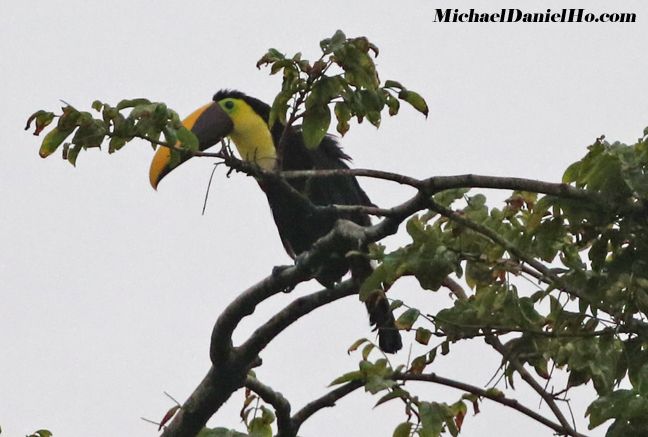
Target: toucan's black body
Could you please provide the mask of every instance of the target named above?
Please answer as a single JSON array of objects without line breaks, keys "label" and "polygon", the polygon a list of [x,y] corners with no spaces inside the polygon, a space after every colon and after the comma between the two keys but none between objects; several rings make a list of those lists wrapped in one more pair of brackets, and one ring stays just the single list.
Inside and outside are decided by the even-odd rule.
[{"label": "toucan's black body", "polygon": [[[331,231],[338,219],[347,219],[364,226],[371,225],[369,215],[361,213],[343,213],[330,209],[325,213],[316,213],[303,202],[288,194],[279,182],[264,178],[258,182],[265,193],[284,247],[291,257],[295,258],[312,247],[313,243]],[[233,139],[237,128],[237,114],[231,113],[231,120],[223,115],[231,108],[223,103],[228,101],[245,102],[263,121],[267,132],[270,107],[263,102],[237,91],[223,90],[215,94],[213,104],[194,117],[188,126],[199,138],[201,151],[212,146],[225,136],[232,135]],[[349,158],[341,149],[334,138],[327,135],[316,149],[308,149],[304,144],[301,131],[296,127],[288,130],[284,139],[281,170],[347,169]],[[341,176],[334,177],[289,179],[287,183],[317,206],[337,205],[373,205],[354,176]],[[382,350],[392,353],[397,351],[403,346],[386,298],[382,296],[367,303],[371,323],[376,325],[379,332],[379,342]],[[349,271],[350,265],[344,254],[340,253],[331,257],[314,275],[324,286],[331,286]],[[372,272],[368,259],[354,261],[354,272],[366,276]],[[269,131],[274,145],[278,145],[285,129],[278,121]],[[154,186],[169,170],[152,163],[151,181]],[[155,173],[160,175],[159,179],[153,172],[155,166]]]},{"label": "toucan's black body", "polygon": [[[330,210],[325,213],[312,214],[310,209],[286,194],[279,184],[263,181],[260,184],[266,195],[285,250],[293,257],[310,249],[315,241],[332,230],[337,219],[347,219],[364,226],[371,225],[368,215],[360,213],[340,213]],[[290,185],[305,196],[315,205],[321,206],[332,205],[372,205],[367,195],[353,176],[337,176],[328,178],[293,179],[289,181]],[[333,138],[326,137],[316,150],[308,150],[303,145],[301,133],[293,130],[289,135],[284,153],[283,170],[343,169],[348,167],[344,161],[350,159],[341,150]],[[332,258],[317,275],[318,280],[328,286],[340,279],[348,270],[348,262],[343,258]]]},{"label": "toucan's black body", "polygon": [[[313,214],[311,209],[285,192],[281,185],[268,180],[262,180],[258,182],[266,195],[281,239],[287,253],[293,258],[310,249],[314,242],[331,231],[338,219],[346,219],[365,226],[371,224],[368,214],[359,213],[339,213],[333,212]],[[282,170],[347,169],[350,157],[343,152],[335,139],[327,134],[316,149],[308,149],[304,144],[302,134],[298,128],[292,128],[285,134],[282,164]],[[321,206],[334,205],[373,205],[354,176],[336,176],[327,178],[308,178],[292,179],[287,182],[315,205]],[[316,276],[323,285],[329,286],[338,281],[349,269],[348,261],[341,256],[329,260]],[[217,93],[212,100],[218,102],[226,98],[236,98],[245,101],[267,124],[271,107],[263,102],[237,91],[224,90]],[[283,124],[276,122],[270,131],[275,145],[279,144],[285,129]]]}]

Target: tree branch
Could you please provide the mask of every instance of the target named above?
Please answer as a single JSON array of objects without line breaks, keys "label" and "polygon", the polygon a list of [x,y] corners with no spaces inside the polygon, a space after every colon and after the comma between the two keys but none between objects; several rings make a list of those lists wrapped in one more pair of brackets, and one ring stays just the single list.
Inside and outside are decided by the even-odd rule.
[{"label": "tree branch", "polygon": [[237,369],[226,369],[222,367],[218,369],[212,366],[207,374],[164,429],[161,437],[193,437],[197,435],[211,417],[229,398],[234,391],[243,386],[245,375],[241,376]]},{"label": "tree branch", "polygon": [[258,304],[268,298],[301,282],[310,278],[309,268],[311,264],[307,262],[301,265],[287,267],[276,274],[271,275],[239,294],[223,311],[218,318],[212,331],[210,351],[210,357],[215,366],[220,362],[225,362],[230,359],[233,348],[231,337],[234,330],[245,316],[252,314]]},{"label": "tree branch", "polygon": [[566,432],[567,435],[578,437],[583,437],[583,435],[574,430],[556,403],[552,395],[545,390],[524,367],[516,357],[512,356],[510,351],[502,344],[496,336],[492,335],[487,335],[484,340],[501,354],[503,358],[511,364],[525,382],[535,391],[539,394],[551,410]]},{"label": "tree branch", "polygon": [[335,288],[325,289],[319,291],[296,299],[276,314],[269,320],[254,331],[254,333],[237,349],[241,359],[245,361],[253,359],[256,356],[280,333],[298,319],[317,308],[332,302],[358,293],[358,286],[352,279],[339,283]]},{"label": "tree branch", "polygon": [[506,177],[470,174],[446,176],[435,176],[424,179],[419,179],[404,175],[391,172],[369,169],[356,168],[352,169],[303,170],[295,171],[284,171],[279,174],[286,179],[299,178],[325,178],[345,175],[346,176],[366,177],[395,182],[403,185],[407,185],[430,194],[450,189],[465,188],[506,189],[512,190],[535,192],[565,198],[579,199],[589,201],[593,201],[606,207],[610,204],[598,194],[563,183],[554,183],[531,179],[515,177]]},{"label": "tree branch", "polygon": [[321,409],[334,406],[337,401],[355,390],[363,386],[363,382],[359,380],[352,381],[333,390],[319,398],[307,404],[291,417],[295,431],[296,433],[303,423],[306,420]]},{"label": "tree branch", "polygon": [[[213,366],[165,431],[163,436],[194,436],[234,391],[243,386],[249,369],[258,363],[258,354],[270,341],[291,324],[309,312],[334,300],[356,293],[358,287],[350,281],[341,284],[333,289],[325,290],[297,299],[259,328],[238,349],[232,345],[232,333],[244,317],[253,313],[260,302],[311,277],[316,266],[325,261],[327,252],[333,248],[346,247],[350,250],[381,239],[396,232],[403,221],[416,212],[430,207],[430,194],[446,189],[462,187],[471,184],[481,187],[519,189],[569,197],[592,200],[591,193],[562,184],[552,184],[529,180],[468,175],[453,177],[437,177],[421,181],[393,174],[361,170],[336,170],[337,174],[362,175],[373,177],[381,177],[418,188],[418,193],[405,202],[392,208],[375,211],[386,217],[373,226],[363,227],[348,221],[340,220],[331,232],[316,242],[311,250],[299,258],[296,265],[284,268],[279,273],[269,276],[240,294],[220,315],[214,326],[210,350]],[[269,173],[235,158],[219,155],[231,168],[262,178],[268,177],[291,188],[278,174]],[[337,400],[344,392],[334,390],[330,397],[324,397],[308,405],[296,414],[299,424],[317,410]],[[291,177],[318,176],[314,174],[293,173]],[[496,242],[507,244],[491,232]],[[334,176],[332,172],[324,171],[323,177]],[[554,275],[549,271],[541,271],[545,276]],[[329,207],[313,207],[323,210]]]},{"label": "tree branch", "polygon": [[253,391],[265,402],[273,406],[276,415],[278,432],[277,436],[290,436],[293,428],[293,424],[291,420],[291,406],[288,400],[280,393],[274,390],[270,387],[262,383],[254,377],[248,376],[245,382],[245,387]]},{"label": "tree branch", "polygon": [[481,397],[486,398],[515,410],[552,429],[557,433],[563,435],[568,435],[576,437],[585,437],[572,429],[569,425],[565,426],[552,421],[521,404],[515,399],[508,398],[501,392],[492,390],[488,390],[462,382],[439,376],[433,373],[427,374],[395,373],[392,378],[395,380],[410,381],[423,381],[430,382],[458,389]]},{"label": "tree branch", "polygon": [[534,258],[526,254],[520,250],[513,244],[494,231],[487,227],[467,219],[456,212],[437,203],[430,199],[429,204],[430,209],[476,232],[485,236],[517,258],[538,271],[542,276],[550,281],[555,286],[559,289],[563,290],[572,295],[587,302],[590,302],[581,291],[568,286],[549,268]]},{"label": "tree branch", "polygon": [[467,295],[465,291],[461,285],[448,276],[442,281],[442,285],[449,289],[452,294],[459,300],[463,300],[467,299]]}]

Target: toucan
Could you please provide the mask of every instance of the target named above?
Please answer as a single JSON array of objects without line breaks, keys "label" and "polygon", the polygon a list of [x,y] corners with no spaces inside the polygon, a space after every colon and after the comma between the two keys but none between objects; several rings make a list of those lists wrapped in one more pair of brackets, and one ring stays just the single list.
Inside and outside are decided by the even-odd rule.
[{"label": "toucan", "polygon": [[[347,169],[350,158],[342,150],[333,135],[326,135],[317,148],[306,148],[300,126],[290,127],[284,133],[285,127],[280,121],[269,127],[270,105],[236,90],[221,90],[214,95],[213,101],[195,110],[183,121],[183,125],[198,137],[200,151],[214,146],[227,136],[232,140],[242,160],[254,163],[263,169],[271,171],[287,170]],[[275,181],[259,178],[258,183],[266,195],[280,238],[287,253],[294,259],[311,248],[314,242],[331,231],[338,219],[347,219],[365,227],[371,224],[369,216],[360,212],[344,213],[325,207],[326,213],[314,214],[312,209],[287,194],[285,188]],[[320,206],[337,205],[373,205],[354,176],[341,175],[330,178],[309,178],[291,179],[287,182],[314,205]],[[371,324],[376,326],[379,336],[379,346],[384,352],[394,353],[402,348],[402,341],[387,299],[382,293],[374,293],[374,298],[368,300],[367,305]],[[180,164],[190,158],[192,154],[185,154],[178,160],[172,160],[169,148],[159,147],[151,163],[149,175],[151,185],[156,189],[161,179]],[[351,261],[343,254],[331,256],[314,277],[325,286],[330,287],[349,271]],[[359,267],[367,276],[372,270],[369,261],[365,258]],[[278,161],[276,146],[284,134],[282,158]]]}]

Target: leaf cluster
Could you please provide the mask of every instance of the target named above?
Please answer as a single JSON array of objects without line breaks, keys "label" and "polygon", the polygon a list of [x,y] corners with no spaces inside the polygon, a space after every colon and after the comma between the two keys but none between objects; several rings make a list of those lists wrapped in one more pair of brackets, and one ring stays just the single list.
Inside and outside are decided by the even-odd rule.
[{"label": "leaf cluster", "polygon": [[[391,252],[380,246],[373,248],[371,255],[380,264],[362,286],[361,297],[365,299],[375,290],[386,291],[401,277],[414,276],[423,290],[438,291],[449,274],[461,279],[474,291],[467,299],[459,299],[451,306],[430,314],[397,301],[392,304],[393,308],[406,307],[398,319],[399,328],[416,331],[416,341],[425,346],[433,335],[444,340],[412,360],[408,372],[421,374],[434,360],[438,349],[447,354],[451,343],[481,337],[488,338],[506,335],[503,375],[514,388],[516,368],[508,364],[511,360],[531,366],[540,378],[549,379],[555,369],[563,369],[568,376],[563,392],[584,384],[591,384],[599,396],[587,409],[591,428],[613,419],[607,435],[642,435],[648,432],[648,327],[645,321],[648,308],[648,220],[648,142],[645,136],[632,145],[596,140],[583,159],[568,167],[563,180],[592,194],[589,200],[514,191],[503,208],[487,207],[486,196],[456,189],[440,192],[431,198],[433,207],[428,213],[410,218],[406,228],[412,242]],[[525,282],[530,292],[519,293],[520,281]],[[619,388],[622,383],[630,388]]]},{"label": "leaf cluster", "polygon": [[389,115],[396,115],[399,111],[401,100],[407,102],[427,117],[428,108],[424,99],[417,93],[408,89],[397,81],[388,80],[381,84],[374,61],[379,52],[378,48],[365,37],[349,38],[339,29],[333,36],[320,42],[321,56],[314,62],[303,59],[301,52],[289,57],[272,48],[258,61],[257,66],[268,65],[271,74],[283,73],[281,92],[274,99],[269,119],[271,127],[277,121],[285,125],[292,125],[297,119],[303,119],[302,131],[306,147],[316,148],[327,133],[332,119],[331,104],[336,121],[336,129],[343,136],[350,128],[349,122],[354,117],[360,124],[365,118],[376,127],[380,126],[383,111],[387,109]]},{"label": "leaf cluster", "polygon": [[468,407],[464,401],[470,398],[464,396],[452,404],[425,401],[410,393],[402,383],[397,381],[394,376],[405,369],[405,366],[401,365],[394,369],[386,358],[379,358],[374,361],[369,360],[372,351],[376,350],[376,345],[367,339],[362,339],[357,341],[349,348],[349,352],[357,351],[364,343],[361,354],[363,359],[359,363],[358,370],[347,373],[335,379],[330,385],[337,385],[359,380],[363,382],[365,390],[372,394],[384,393],[376,403],[376,406],[394,400],[400,400],[403,404],[404,412],[409,419],[405,422],[401,423],[395,428],[393,436],[397,437],[404,436],[436,437],[446,432],[453,436],[458,436]]},{"label": "leaf cluster", "polygon": [[[154,149],[160,144],[169,147],[171,151],[172,161],[178,163],[183,153],[191,153],[198,150],[198,141],[194,134],[183,126],[177,113],[165,104],[153,102],[143,98],[122,100],[115,106],[96,100],[91,107],[101,115],[97,118],[89,112],[79,110],[68,104],[62,108],[62,114],[56,114],[42,110],[37,111],[28,118],[25,131],[35,124],[34,135],[38,135],[58,118],[56,126],[49,131],[42,141],[39,152],[41,158],[46,158],[62,147],[62,157],[75,166],[79,153],[83,150],[101,147],[105,140],[108,140],[108,152],[113,153],[119,150],[127,143],[137,138],[149,141]],[[125,110],[130,110],[128,115],[123,114]],[[159,139],[164,136],[164,143]]]}]

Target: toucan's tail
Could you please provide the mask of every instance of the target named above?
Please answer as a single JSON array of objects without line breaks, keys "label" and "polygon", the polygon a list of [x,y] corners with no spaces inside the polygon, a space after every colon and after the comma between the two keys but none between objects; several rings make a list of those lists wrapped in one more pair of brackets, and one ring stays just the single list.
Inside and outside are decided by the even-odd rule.
[{"label": "toucan's tail", "polygon": [[381,350],[387,353],[395,353],[402,348],[402,341],[400,333],[396,326],[394,317],[387,299],[383,291],[375,291],[370,295],[365,303],[368,311],[371,324],[377,326],[379,341],[379,346]]},{"label": "toucan's tail", "polygon": [[[382,351],[386,353],[395,353],[402,348],[402,339],[399,331],[396,326],[395,319],[388,300],[383,290],[377,289],[369,294],[365,302],[366,307],[369,314],[370,323],[378,332],[379,342],[379,346]],[[374,268],[371,262],[362,256],[351,258],[350,264],[352,276],[361,283],[373,272]]]}]

